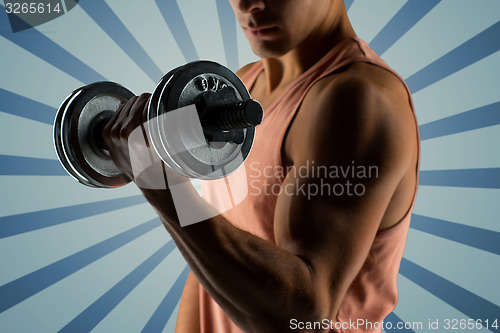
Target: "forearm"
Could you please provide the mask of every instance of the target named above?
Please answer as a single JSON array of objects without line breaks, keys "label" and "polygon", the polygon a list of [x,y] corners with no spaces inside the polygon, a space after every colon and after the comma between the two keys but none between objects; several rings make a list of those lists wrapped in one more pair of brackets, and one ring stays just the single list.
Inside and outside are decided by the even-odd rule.
[{"label": "forearm", "polygon": [[[145,193],[146,197],[155,207],[172,237],[198,279],[205,289],[218,303],[235,323],[247,332],[278,331],[285,332],[291,318],[310,320],[320,316],[314,291],[316,284],[308,266],[301,258],[273,244],[235,227],[220,215],[186,227],[181,227],[178,221],[173,220],[170,207],[161,205],[161,201],[167,202],[168,198],[161,200],[157,194]],[[204,201],[200,198],[193,197],[193,206],[203,209]]]},{"label": "forearm", "polygon": [[284,327],[291,318],[309,317],[315,311],[312,302],[312,280],[309,270],[301,259],[274,245],[255,236],[234,227],[219,216],[200,223],[182,228],[169,224],[165,225],[174,238],[189,264],[206,290],[235,322],[248,332],[263,332],[261,325],[268,330],[274,328],[285,331]]}]

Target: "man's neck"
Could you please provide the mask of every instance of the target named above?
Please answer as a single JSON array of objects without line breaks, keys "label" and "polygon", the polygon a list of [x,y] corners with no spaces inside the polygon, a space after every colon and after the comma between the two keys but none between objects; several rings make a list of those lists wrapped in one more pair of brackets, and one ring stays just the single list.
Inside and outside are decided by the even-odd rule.
[{"label": "man's neck", "polygon": [[301,44],[287,53],[279,57],[273,58],[262,58],[266,80],[267,93],[270,94],[281,87],[286,86],[315,64],[333,48],[345,39],[357,37],[350,23],[346,13],[344,13],[328,24],[323,26],[305,41]]}]

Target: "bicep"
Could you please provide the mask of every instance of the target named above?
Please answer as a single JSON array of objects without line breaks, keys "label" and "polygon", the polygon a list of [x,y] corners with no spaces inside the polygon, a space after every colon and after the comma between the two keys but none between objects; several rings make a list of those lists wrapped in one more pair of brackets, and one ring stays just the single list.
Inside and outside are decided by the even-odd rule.
[{"label": "bicep", "polygon": [[[359,196],[345,197],[339,194],[348,191],[346,183],[342,181],[324,181],[320,179],[310,179],[299,177],[287,177],[282,186],[288,186],[288,191],[296,191],[293,195],[283,193],[279,196],[275,213],[275,229],[276,241],[278,245],[299,257],[308,264],[315,280],[313,284],[318,302],[328,309],[328,313],[335,312],[346,290],[361,268],[367,256],[381,220],[385,206],[391,197],[380,189],[360,190],[361,186],[371,186],[366,182],[360,182],[357,190],[365,193]],[[351,180],[350,190],[354,191]]]},{"label": "bicep", "polygon": [[[293,158],[293,166],[282,184],[282,191],[278,199],[275,214],[275,231],[277,244],[307,261],[318,280],[317,292],[325,294],[325,303],[329,297],[335,302],[339,301],[365,261],[385,211],[400,181],[409,165],[412,153],[412,140],[406,140],[402,135],[410,126],[405,119],[388,119],[385,108],[390,108],[381,97],[370,91],[357,96],[351,101],[343,94],[341,102],[337,96],[328,96],[327,100],[316,99],[319,109],[313,109],[303,117],[299,114],[294,122],[295,129],[291,129],[289,135],[300,133],[301,140],[297,140]],[[321,107],[327,108],[322,114]],[[334,108],[335,114],[329,109]],[[334,310],[336,304],[331,304]]]}]

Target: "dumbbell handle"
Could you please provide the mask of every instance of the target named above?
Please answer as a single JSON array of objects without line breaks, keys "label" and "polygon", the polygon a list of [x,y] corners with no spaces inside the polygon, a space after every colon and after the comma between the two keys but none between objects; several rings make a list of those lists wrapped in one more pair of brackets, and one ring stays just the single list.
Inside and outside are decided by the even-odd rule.
[{"label": "dumbbell handle", "polygon": [[247,100],[230,103],[220,104],[211,107],[207,107],[203,110],[198,110],[201,116],[201,124],[204,129],[211,131],[225,131],[249,128],[255,127],[261,123],[263,118],[263,110],[260,104],[256,100],[251,99]]},{"label": "dumbbell handle", "polygon": [[92,121],[89,126],[88,135],[88,142],[90,143],[91,147],[95,152],[104,154],[105,156],[110,157],[110,153],[104,141],[103,136],[103,132],[104,128],[109,121],[112,117],[114,113],[113,111],[103,111],[96,116]]},{"label": "dumbbell handle", "polygon": [[[203,108],[199,115],[203,115],[200,121],[203,129],[214,132],[219,131],[226,131],[249,128],[255,127],[260,124],[263,118],[263,110],[260,104],[256,100],[250,99],[248,100],[216,105],[211,107],[203,106],[197,106]],[[97,115],[90,125],[89,132],[89,140],[92,144],[92,148],[97,152],[109,157],[110,155],[102,136],[102,131],[113,115],[113,111],[104,111]]]}]

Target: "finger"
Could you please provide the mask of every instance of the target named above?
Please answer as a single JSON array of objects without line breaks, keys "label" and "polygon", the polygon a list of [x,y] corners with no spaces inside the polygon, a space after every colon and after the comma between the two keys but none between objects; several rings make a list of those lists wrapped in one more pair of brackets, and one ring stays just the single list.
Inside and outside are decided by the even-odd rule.
[{"label": "finger", "polygon": [[120,125],[119,126],[121,127],[128,117],[138,98],[138,96],[134,96],[128,101],[120,108],[118,109],[116,113],[115,112],[116,118],[115,123]]},{"label": "finger", "polygon": [[132,98],[126,103],[122,106],[122,108],[117,111],[116,119],[112,126],[111,131],[111,135],[116,138],[120,139],[120,140],[124,138],[123,133],[126,128],[124,127],[126,119],[128,118],[128,116],[131,112],[131,110],[135,104],[138,98],[139,97],[135,96]]},{"label": "finger", "polygon": [[150,95],[147,102],[144,106],[143,111],[142,109],[141,123],[141,127],[146,144],[149,147],[151,147],[151,142],[150,144],[149,135],[147,134],[149,131],[149,127],[148,129],[149,124],[148,115],[150,107],[151,99],[152,96]]},{"label": "finger", "polygon": [[150,94],[146,93],[144,93],[138,97],[135,103],[132,107],[132,109],[128,116],[127,122],[128,121],[133,121],[136,125],[137,127],[141,122],[142,124],[143,116],[143,111],[145,107],[147,107]]},{"label": "finger", "polygon": [[122,130],[122,135],[127,136],[133,131],[137,128],[142,125],[143,120],[142,119],[143,110],[147,107],[150,94],[144,93],[136,99],[135,103],[132,106],[130,111],[127,116],[126,120],[124,122]]},{"label": "finger", "polygon": [[144,108],[142,112],[142,118],[141,118],[143,125],[147,125],[145,124],[148,120],[148,117],[149,109],[151,101],[152,96],[153,95],[149,94],[147,103],[144,106]]},{"label": "finger", "polygon": [[120,106],[113,115],[109,121],[106,125],[103,131],[106,135],[106,136],[116,129],[116,124],[120,121],[120,117],[123,117],[124,115],[128,115],[128,110],[129,112],[130,107],[134,102],[137,97],[136,95],[129,100],[121,105]]}]

